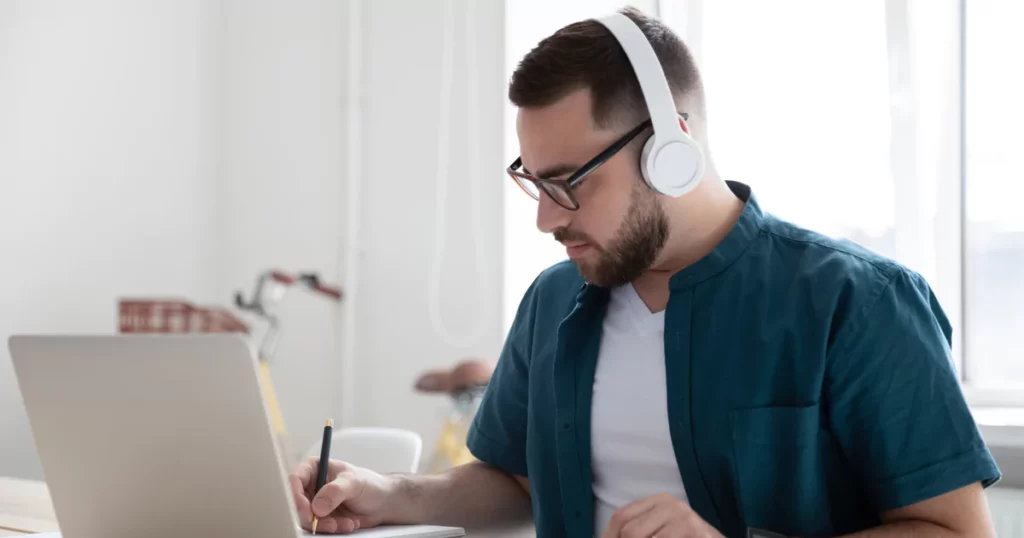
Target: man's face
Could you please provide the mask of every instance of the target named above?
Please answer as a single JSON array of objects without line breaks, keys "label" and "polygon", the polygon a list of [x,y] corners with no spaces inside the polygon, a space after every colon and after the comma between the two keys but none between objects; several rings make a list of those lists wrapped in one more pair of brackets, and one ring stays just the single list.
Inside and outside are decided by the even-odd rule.
[{"label": "man's face", "polygon": [[[588,281],[603,287],[613,287],[633,281],[653,265],[666,241],[669,223],[656,194],[647,187],[640,175],[637,149],[630,145],[588,175],[573,192],[580,206],[576,212],[563,208],[541,191],[537,221],[538,228],[566,246],[568,254]],[[541,108],[519,109],[517,129],[524,167],[530,174],[551,179],[564,179],[625,134],[633,125],[599,129],[592,123],[590,90],[575,91],[553,105]]]}]

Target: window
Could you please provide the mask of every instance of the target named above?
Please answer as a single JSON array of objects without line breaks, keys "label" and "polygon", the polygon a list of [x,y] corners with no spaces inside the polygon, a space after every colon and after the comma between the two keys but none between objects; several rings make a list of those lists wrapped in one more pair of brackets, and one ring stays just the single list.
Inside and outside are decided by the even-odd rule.
[{"label": "window", "polygon": [[1024,35],[1019,31],[1024,19],[1024,2],[967,0],[965,16],[965,174],[964,178],[965,216],[965,375],[969,383],[985,386],[1024,384],[1024,347],[1019,338],[1024,324],[1024,201],[1024,70],[1013,68],[1012,51],[1024,51]]},{"label": "window", "polygon": [[895,188],[890,158],[892,144],[884,3],[877,1],[835,3],[810,1],[744,3],[742,9],[732,0],[703,3],[700,65],[704,76],[708,107],[708,125],[711,154],[723,176],[750,184],[764,209],[783,218],[825,234],[853,236],[870,248],[892,254]]}]

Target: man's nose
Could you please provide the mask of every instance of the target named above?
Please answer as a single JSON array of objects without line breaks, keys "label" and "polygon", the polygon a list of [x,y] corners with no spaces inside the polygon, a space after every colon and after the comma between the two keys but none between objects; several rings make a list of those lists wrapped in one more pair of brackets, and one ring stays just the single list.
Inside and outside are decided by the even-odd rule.
[{"label": "man's nose", "polygon": [[544,233],[551,233],[558,228],[567,227],[571,219],[571,212],[560,205],[551,198],[545,191],[541,190],[538,202],[537,223],[537,228]]}]

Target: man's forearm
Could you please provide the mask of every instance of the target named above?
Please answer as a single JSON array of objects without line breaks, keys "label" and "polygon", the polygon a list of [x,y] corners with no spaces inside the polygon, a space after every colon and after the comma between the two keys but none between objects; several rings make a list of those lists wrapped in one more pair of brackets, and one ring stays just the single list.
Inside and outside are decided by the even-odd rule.
[{"label": "man's forearm", "polygon": [[471,463],[437,475],[403,475],[394,477],[397,482],[396,499],[394,505],[394,523],[409,524],[429,524],[459,526],[467,528],[477,528],[487,526],[514,526],[531,520],[530,496],[514,477],[483,463]]},{"label": "man's forearm", "polygon": [[[959,533],[932,523],[921,521],[901,521],[885,524],[881,526],[841,537],[844,538],[968,538],[967,534]],[[989,535],[976,535],[982,538]],[[975,534],[969,537],[974,538]]]}]

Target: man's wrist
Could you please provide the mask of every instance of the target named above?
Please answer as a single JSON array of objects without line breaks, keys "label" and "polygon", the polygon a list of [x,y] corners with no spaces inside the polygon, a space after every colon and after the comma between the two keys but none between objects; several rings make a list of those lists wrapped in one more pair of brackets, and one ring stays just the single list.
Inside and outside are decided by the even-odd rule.
[{"label": "man's wrist", "polygon": [[385,500],[386,512],[385,522],[391,524],[415,524],[424,523],[426,516],[422,503],[422,496],[416,492],[422,487],[416,483],[414,475],[397,474],[385,475],[388,493]]},{"label": "man's wrist", "polygon": [[752,528],[748,527],[747,532],[747,538],[796,538],[794,537],[788,537],[781,534],[759,529]]}]

